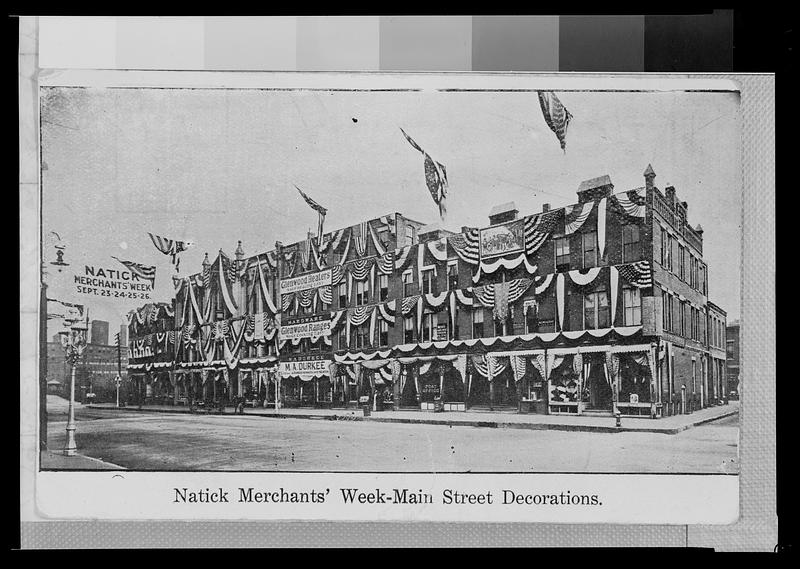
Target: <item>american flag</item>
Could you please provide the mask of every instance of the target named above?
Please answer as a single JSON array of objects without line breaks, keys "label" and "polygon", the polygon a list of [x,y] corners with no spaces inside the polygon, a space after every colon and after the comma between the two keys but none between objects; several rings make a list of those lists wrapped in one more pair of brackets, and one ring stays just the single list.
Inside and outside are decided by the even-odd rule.
[{"label": "american flag", "polygon": [[638,288],[647,288],[653,285],[651,267],[649,261],[640,261],[638,262],[618,266],[618,271],[621,277],[630,284]]},{"label": "american flag", "polygon": [[327,209],[323,207],[311,198],[298,187],[295,184],[295,187],[309,206],[313,209],[318,212],[318,245],[322,243],[324,219],[327,212]]},{"label": "american flag", "polygon": [[553,92],[547,91],[539,91],[538,94],[541,108],[545,121],[550,129],[554,132],[558,139],[562,149],[565,153],[566,138],[567,130],[570,122],[573,117]]},{"label": "american flag", "polygon": [[155,247],[162,253],[166,255],[170,255],[172,263],[177,265],[177,254],[188,249],[191,243],[187,241],[174,240],[158,236],[148,232],[149,235]]},{"label": "american flag", "polygon": [[145,280],[149,280],[153,284],[156,273],[156,266],[147,266],[142,264],[127,260],[120,259],[114,256],[111,257],[125,266],[135,275]]},{"label": "american flag", "polygon": [[429,191],[434,201],[438,206],[441,219],[444,220],[447,212],[446,207],[446,200],[449,188],[447,177],[446,169],[444,165],[432,159],[430,155],[426,152],[400,127],[401,132],[414,149],[423,154],[424,158],[424,169],[426,184]]}]

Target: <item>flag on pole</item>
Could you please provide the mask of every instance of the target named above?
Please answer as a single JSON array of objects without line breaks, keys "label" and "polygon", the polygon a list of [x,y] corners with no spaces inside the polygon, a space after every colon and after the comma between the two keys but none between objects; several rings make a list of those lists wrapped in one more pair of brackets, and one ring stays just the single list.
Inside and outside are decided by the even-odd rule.
[{"label": "flag on pole", "polygon": [[449,186],[447,178],[446,170],[444,165],[432,159],[430,155],[426,152],[400,127],[401,132],[414,149],[423,154],[424,158],[424,169],[426,184],[429,191],[434,201],[438,207],[441,219],[444,220],[447,212],[446,207],[446,202]]},{"label": "flag on pole", "polygon": [[327,209],[323,207],[306,194],[298,187],[295,184],[294,186],[309,206],[318,212],[318,233],[317,237],[318,241],[318,245],[321,245],[323,234],[323,227],[325,216],[327,212]]},{"label": "flag on pole", "polygon": [[149,280],[153,285],[156,273],[156,266],[148,266],[128,260],[123,260],[113,256],[111,257],[125,266],[135,275],[145,280]]},{"label": "flag on pole", "polygon": [[558,138],[561,148],[565,153],[566,136],[569,123],[573,117],[570,113],[553,92],[547,91],[539,91],[538,95],[544,119],[548,126]]},{"label": "flag on pole", "polygon": [[192,244],[191,242],[168,239],[163,237],[158,236],[148,232],[149,235],[155,247],[162,253],[166,255],[170,255],[172,264],[176,266],[176,271],[178,271],[179,263],[177,256],[180,252],[187,250]]}]

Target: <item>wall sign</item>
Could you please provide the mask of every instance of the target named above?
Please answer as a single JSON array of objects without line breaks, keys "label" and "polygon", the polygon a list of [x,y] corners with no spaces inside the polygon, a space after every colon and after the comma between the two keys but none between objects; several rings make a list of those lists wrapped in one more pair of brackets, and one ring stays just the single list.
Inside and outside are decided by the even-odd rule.
[{"label": "wall sign", "polygon": [[285,294],[297,292],[320,287],[322,286],[331,285],[332,279],[332,273],[330,268],[325,270],[287,279],[282,279],[279,283],[279,289],[281,294]]},{"label": "wall sign", "polygon": [[516,220],[509,222],[480,230],[480,244],[481,258],[485,258],[503,255],[520,251],[524,249],[524,220]]}]

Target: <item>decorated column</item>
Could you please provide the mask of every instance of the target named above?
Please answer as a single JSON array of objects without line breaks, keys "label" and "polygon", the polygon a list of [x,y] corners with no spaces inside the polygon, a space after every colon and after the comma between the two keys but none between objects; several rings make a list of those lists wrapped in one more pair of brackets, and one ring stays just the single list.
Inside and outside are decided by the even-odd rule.
[{"label": "decorated column", "polygon": [[359,363],[355,363],[353,366],[355,376],[355,380],[357,392],[361,389],[362,385],[362,365]]},{"label": "decorated column", "polygon": [[174,370],[169,370],[169,380],[171,385],[173,389],[173,405],[177,405],[179,397],[177,396],[179,395],[178,390],[176,376]]},{"label": "decorated column", "polygon": [[579,351],[574,355],[573,364],[573,369],[578,376],[577,397],[577,413],[582,415],[583,405],[583,388],[585,379],[584,374],[583,356]]},{"label": "decorated column", "polygon": [[393,407],[396,412],[400,409],[400,404],[401,392],[400,387],[401,365],[397,359],[393,359],[391,362],[391,366],[393,382]]},{"label": "decorated column", "polygon": [[489,406],[490,410],[493,410],[494,404],[494,387],[493,376],[495,360],[495,356],[486,355],[487,371],[487,379],[489,383],[489,393],[490,397]]}]

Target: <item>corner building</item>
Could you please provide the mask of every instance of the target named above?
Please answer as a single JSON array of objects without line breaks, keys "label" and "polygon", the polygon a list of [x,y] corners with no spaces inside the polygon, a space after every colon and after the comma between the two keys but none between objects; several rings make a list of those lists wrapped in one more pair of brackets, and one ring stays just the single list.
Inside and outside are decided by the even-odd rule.
[{"label": "corner building", "polygon": [[[609,175],[581,182],[576,204],[520,217],[513,202],[494,207],[484,228],[465,227],[457,234],[394,213],[292,244],[277,243],[274,250],[246,257],[240,242],[232,258],[220,250],[213,262],[206,254],[201,272],[175,280],[173,306],[160,309],[171,329],[149,332],[161,352],[130,359],[146,385],[160,378],[174,404],[189,401],[232,401],[239,396],[263,406],[358,407],[458,411],[483,409],[556,414],[613,414],[653,417],[689,412],[715,402],[719,384],[709,384],[711,360],[707,335],[709,312],[702,229],[687,224],[687,203],[679,201],[674,188],[657,189],[653,169],[647,166],[644,186],[615,194]],[[130,328],[131,346],[149,342]],[[141,308],[130,315],[132,323],[144,319]]]}]

